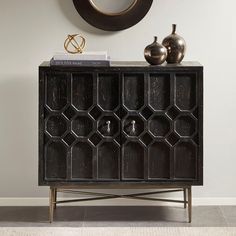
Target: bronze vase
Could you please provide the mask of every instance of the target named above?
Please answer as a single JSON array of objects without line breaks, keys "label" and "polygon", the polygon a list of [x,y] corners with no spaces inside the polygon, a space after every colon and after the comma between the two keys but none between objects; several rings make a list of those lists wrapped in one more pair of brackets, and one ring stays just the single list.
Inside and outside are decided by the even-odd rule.
[{"label": "bronze vase", "polygon": [[176,24],[173,24],[172,27],[172,33],[163,40],[162,44],[166,47],[168,55],[167,56],[167,60],[166,58],[167,63],[180,63],[183,59],[185,55],[186,49],[186,43],[184,39],[176,33]]},{"label": "bronze vase", "polygon": [[154,42],[146,47],[144,51],[144,56],[147,62],[152,65],[159,65],[166,61],[167,55],[167,51],[165,47],[157,42],[157,38],[155,35],[154,40]]}]

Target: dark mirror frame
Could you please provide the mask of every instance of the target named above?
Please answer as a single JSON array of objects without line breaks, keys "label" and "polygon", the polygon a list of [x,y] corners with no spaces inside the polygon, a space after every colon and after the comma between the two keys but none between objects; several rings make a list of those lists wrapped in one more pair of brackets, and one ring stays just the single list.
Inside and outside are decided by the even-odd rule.
[{"label": "dark mirror frame", "polygon": [[136,24],[144,18],[144,17],[148,12],[151,7],[153,0],[137,0],[137,2],[129,9],[119,14],[106,14],[99,11],[95,8],[89,0],[73,0],[74,5],[76,9],[82,18],[90,24],[95,27],[106,31],[117,31],[126,29]]}]

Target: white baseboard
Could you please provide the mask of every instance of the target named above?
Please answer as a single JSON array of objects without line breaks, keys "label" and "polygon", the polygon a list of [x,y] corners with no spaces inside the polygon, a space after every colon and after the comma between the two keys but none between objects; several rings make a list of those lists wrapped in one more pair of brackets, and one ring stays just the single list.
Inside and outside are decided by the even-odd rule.
[{"label": "white baseboard", "polygon": [[[67,204],[65,205],[78,206],[151,206],[167,205],[170,206],[174,205],[175,206],[179,205],[181,204],[177,203],[155,202],[151,201],[133,200],[125,199],[114,199],[112,200],[101,200],[90,202],[92,201],[84,202],[80,202]],[[49,198],[45,198],[41,197],[43,198],[0,198],[0,206],[48,206],[49,202]],[[236,198],[193,198],[193,205],[196,206],[217,205],[236,205]],[[57,200],[64,200],[68,198],[66,198],[60,198]],[[174,199],[181,200],[183,199],[177,198]]]}]

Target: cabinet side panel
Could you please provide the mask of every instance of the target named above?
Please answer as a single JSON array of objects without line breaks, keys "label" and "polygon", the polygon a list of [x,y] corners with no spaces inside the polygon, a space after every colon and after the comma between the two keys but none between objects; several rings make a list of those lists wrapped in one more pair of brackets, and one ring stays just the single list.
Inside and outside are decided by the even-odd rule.
[{"label": "cabinet side panel", "polygon": [[204,125],[203,118],[203,96],[204,92],[203,83],[203,67],[198,73],[198,134],[197,139],[198,137],[199,153],[198,176],[199,184],[203,185],[203,147],[204,149],[203,142],[203,123]]},{"label": "cabinet side panel", "polygon": [[44,154],[44,106],[45,80],[45,74],[44,70],[40,68],[39,71],[39,83],[38,92],[39,96],[38,105],[38,146],[39,144],[38,151],[38,183],[39,185],[43,185],[44,183],[44,160],[43,162]]}]

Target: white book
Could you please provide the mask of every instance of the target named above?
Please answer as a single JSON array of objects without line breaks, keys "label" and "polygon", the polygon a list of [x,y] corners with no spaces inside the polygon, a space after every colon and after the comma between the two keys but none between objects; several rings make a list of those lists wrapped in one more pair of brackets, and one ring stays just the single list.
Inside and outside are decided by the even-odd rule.
[{"label": "white book", "polygon": [[93,52],[84,52],[80,54],[76,54],[62,53],[58,53],[53,56],[53,60],[68,60],[66,61],[73,60],[82,60],[80,61],[87,60],[109,60],[108,56],[106,51],[95,51]]}]

